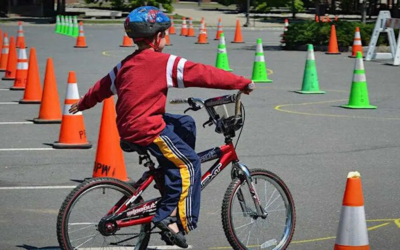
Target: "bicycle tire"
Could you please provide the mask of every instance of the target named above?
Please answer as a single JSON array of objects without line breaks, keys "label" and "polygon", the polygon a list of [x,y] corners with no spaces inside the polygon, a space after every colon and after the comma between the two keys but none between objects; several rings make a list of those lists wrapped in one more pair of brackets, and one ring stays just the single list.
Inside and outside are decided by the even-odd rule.
[{"label": "bicycle tire", "polygon": [[[286,210],[290,212],[290,221],[286,217],[285,230],[281,233],[286,234],[285,239],[281,238],[280,242],[277,242],[276,247],[272,250],[283,250],[287,248],[294,234],[296,217],[295,208],[294,202],[291,194],[288,188],[284,182],[275,174],[269,171],[262,169],[251,169],[250,172],[252,177],[258,176],[262,176],[267,179],[270,183],[274,183],[278,185],[281,190],[280,194],[285,196],[288,203]],[[222,209],[221,213],[223,228],[228,241],[234,250],[244,250],[248,249],[244,243],[240,240],[236,234],[232,219],[232,203],[236,195],[235,195],[239,187],[243,185],[245,181],[240,180],[239,178],[232,179],[232,181],[226,191],[222,204]],[[262,244],[262,245],[252,245],[250,249],[263,249]],[[250,201],[250,203],[254,206],[253,200]],[[290,223],[290,225],[286,224]],[[281,241],[286,240],[283,242]]]},{"label": "bicycle tire", "polygon": [[[79,201],[80,196],[86,194],[86,191],[90,191],[90,189],[100,185],[104,185],[113,186],[120,189],[124,191],[131,196],[135,192],[134,188],[130,185],[117,179],[111,178],[94,178],[85,181],[72,190],[66,198],[63,203],[59,211],[57,219],[57,237],[59,245],[62,250],[75,250],[71,245],[68,234],[68,221],[66,221],[69,216],[71,209],[75,204],[74,203],[75,201]],[[139,247],[133,249],[137,250],[146,250],[151,236],[146,234],[141,243]],[[141,225],[141,231],[150,231],[150,223]],[[140,195],[134,204],[144,201]]]}]

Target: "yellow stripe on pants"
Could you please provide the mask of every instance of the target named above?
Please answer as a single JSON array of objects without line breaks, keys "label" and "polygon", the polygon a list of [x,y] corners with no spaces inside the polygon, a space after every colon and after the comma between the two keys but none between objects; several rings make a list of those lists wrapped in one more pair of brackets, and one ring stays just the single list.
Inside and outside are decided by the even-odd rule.
[{"label": "yellow stripe on pants", "polygon": [[178,204],[178,210],[181,223],[186,233],[189,233],[189,230],[187,226],[186,207],[186,197],[187,199],[190,183],[190,175],[188,170],[188,166],[175,154],[172,151],[160,136],[153,141],[159,148],[165,158],[172,162],[176,166],[180,169],[181,178],[182,182],[182,192]]}]

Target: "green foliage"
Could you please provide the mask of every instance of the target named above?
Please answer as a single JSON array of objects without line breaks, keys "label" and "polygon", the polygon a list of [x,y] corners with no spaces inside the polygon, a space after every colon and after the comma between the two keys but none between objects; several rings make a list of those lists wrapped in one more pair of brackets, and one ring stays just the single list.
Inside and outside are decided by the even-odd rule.
[{"label": "green foliage", "polygon": [[256,11],[261,12],[266,12],[270,11],[271,7],[268,6],[266,2],[263,2],[255,6]]},{"label": "green foliage", "polygon": [[[294,4],[294,8],[295,12],[303,12],[305,11],[304,4],[301,0],[295,0]],[[292,5],[292,1],[290,0],[287,4],[286,2],[286,7],[290,8],[290,9],[293,13]]]},{"label": "green foliage", "polygon": [[[160,3],[162,4],[163,9],[165,9],[167,13],[172,13],[173,9],[172,2],[172,0],[146,0],[148,1],[140,0],[131,0],[130,2],[130,6],[133,10],[134,9],[138,7],[146,5],[149,6],[154,6],[158,8]],[[117,0],[114,0],[111,1],[116,1]]]},{"label": "green foliage", "polygon": [[118,10],[122,10],[125,6],[124,4],[124,0],[111,0],[111,5],[112,9]]},{"label": "green foliage", "polygon": [[[268,12],[270,11],[272,7],[287,7],[291,9],[292,7],[292,0],[250,0],[250,6],[251,6],[258,12]],[[247,0],[218,0],[218,3],[222,5],[227,6],[234,4],[238,5],[238,10],[243,11],[247,10],[246,9]],[[304,7],[304,3],[300,0],[295,0],[295,8],[296,12],[302,12],[305,10]]]},{"label": "green foliage", "polygon": [[[289,24],[288,30],[285,34],[285,49],[294,49],[302,45],[313,44],[314,46],[319,45],[328,45],[329,43],[331,29],[331,25],[334,24],[336,29],[338,43],[339,47],[345,47],[352,46],[356,25],[360,28],[361,37],[363,46],[368,46],[370,41],[372,32],[374,28],[375,24],[364,24],[360,22],[355,22],[337,21],[329,23],[325,23],[312,21],[307,21],[309,22]],[[388,43],[387,36],[381,35],[378,40],[377,45],[387,45]],[[395,30],[396,36],[397,37],[398,30]]]}]

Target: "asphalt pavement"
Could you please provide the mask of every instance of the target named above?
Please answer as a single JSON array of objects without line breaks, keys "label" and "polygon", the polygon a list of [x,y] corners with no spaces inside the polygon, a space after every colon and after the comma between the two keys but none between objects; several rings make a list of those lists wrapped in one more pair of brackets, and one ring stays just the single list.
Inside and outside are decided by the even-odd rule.
[{"label": "asphalt pavement", "polygon": [[[278,50],[281,31],[275,29],[253,30],[242,29],[245,44],[233,44],[234,30],[226,30],[227,49],[230,64],[234,74],[251,77],[255,50],[256,38],[262,38],[269,77],[274,82],[269,84],[257,84],[257,89],[249,96],[244,96],[242,101],[246,109],[246,123],[237,148],[239,159],[251,168],[264,168],[280,176],[292,192],[296,207],[297,219],[296,229],[292,243],[288,249],[299,250],[312,250],[333,249],[341,208],[347,173],[357,169],[361,174],[370,247],[377,250],[398,250],[400,243],[399,181],[400,177],[399,131],[400,119],[400,71],[398,67],[387,66],[379,62],[365,62],[366,73],[370,103],[378,108],[374,110],[358,110],[342,109],[340,105],[347,104],[353,76],[354,59],[347,57],[351,54],[327,55],[322,52],[315,52],[320,88],[327,94],[317,95],[302,95],[293,92],[301,88],[306,52],[302,51],[282,51]],[[3,104],[21,100],[23,92],[6,90],[12,85],[12,81],[0,81],[0,205],[0,250],[27,249],[59,249],[56,236],[56,218],[62,202],[71,189],[84,179],[92,176],[102,108],[102,103],[83,113],[88,139],[94,144],[91,150],[51,150],[50,144],[58,140],[60,125],[36,125],[24,123],[38,116],[39,105]],[[75,38],[54,34],[54,27],[47,25],[32,25],[24,29],[27,46],[36,48],[42,84],[47,57],[53,58],[61,106],[64,101],[68,72],[75,71],[81,96],[99,79],[105,75],[122,59],[135,49],[119,47],[124,33],[121,25],[88,25],[84,27],[88,49],[75,49]],[[230,180],[229,170],[225,170],[202,193],[201,215],[198,228],[186,237],[192,249],[230,249],[222,228],[220,212],[223,197]],[[172,46],[166,48],[164,52],[178,55],[192,61],[215,65],[218,42],[213,40],[216,31],[209,31],[209,45],[196,45],[197,38],[171,36]],[[215,133],[213,128],[202,128],[201,124],[207,120],[205,112],[191,113],[198,125],[197,150],[200,151],[223,144],[223,137]],[[232,93],[232,91],[190,88],[186,89],[169,89],[168,98],[183,98],[191,96],[206,98]],[[137,155],[124,153],[126,168],[130,177],[136,180],[145,169],[137,164]],[[183,114],[184,106],[167,104],[167,112]],[[3,31],[15,36],[17,32],[17,25],[0,26]],[[150,245],[155,249],[163,249],[163,243],[157,236],[152,238]],[[151,199],[152,192],[143,195]]]}]

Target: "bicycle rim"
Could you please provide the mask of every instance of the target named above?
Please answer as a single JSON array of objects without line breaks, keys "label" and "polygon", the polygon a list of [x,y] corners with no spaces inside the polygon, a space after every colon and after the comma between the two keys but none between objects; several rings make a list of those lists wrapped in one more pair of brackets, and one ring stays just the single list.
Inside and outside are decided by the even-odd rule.
[{"label": "bicycle rim", "polygon": [[[223,205],[223,220],[225,232],[229,241],[234,249],[260,249],[275,250],[286,249],[290,242],[294,232],[295,222],[295,209],[292,197],[286,186],[277,176],[270,172],[265,170],[252,170],[251,173],[255,189],[259,197],[261,205],[268,215],[267,218],[258,217],[253,200],[251,196],[247,182],[236,179],[233,181],[227,191]],[[224,217],[224,206],[226,211]]]},{"label": "bicycle rim", "polygon": [[133,226],[120,229],[113,234],[108,236],[102,235],[98,229],[98,225],[101,219],[121,198],[125,199],[132,195],[132,191],[126,187],[122,187],[126,184],[119,185],[113,184],[114,180],[102,183],[93,183],[80,188],[85,190],[75,191],[76,194],[68,197],[61,210],[64,211],[62,225],[62,237],[63,244],[61,244],[63,249],[73,250],[77,249],[82,250],[93,250],[102,249],[119,250],[146,249],[149,240],[146,236],[145,232],[150,230],[150,225],[148,224]]}]

